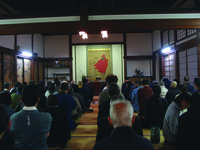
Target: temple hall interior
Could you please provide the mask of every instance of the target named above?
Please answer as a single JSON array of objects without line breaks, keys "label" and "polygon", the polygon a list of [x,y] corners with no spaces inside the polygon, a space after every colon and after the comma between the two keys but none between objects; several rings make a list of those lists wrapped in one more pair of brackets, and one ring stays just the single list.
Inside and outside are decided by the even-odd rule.
[{"label": "temple hall interior", "polygon": [[[10,87],[14,87],[16,82],[28,82],[34,80],[36,84],[42,81],[45,87],[49,81],[54,82],[55,77],[61,81],[64,76],[68,83],[77,83],[81,81],[83,76],[87,77],[94,89],[94,96],[91,105],[93,112],[86,112],[76,121],[78,128],[71,132],[72,137],[68,142],[66,147],[61,150],[91,150],[95,144],[97,128],[98,107],[99,105],[98,100],[102,85],[105,81],[106,77],[111,74],[117,75],[118,79],[117,85],[121,88],[126,79],[134,83],[139,78],[147,79],[151,82],[155,81],[159,82],[163,77],[167,77],[172,82],[175,78],[179,85],[184,83],[183,76],[189,76],[191,84],[194,86],[194,78],[200,76],[200,1],[196,0],[108,0],[29,0],[19,0],[15,1],[11,0],[0,0],[0,92],[4,89],[4,82],[10,82]],[[163,134],[161,129],[160,134],[160,142],[153,145],[155,150],[175,149],[165,144]],[[106,59],[106,71],[103,67],[97,71],[98,67],[98,61]],[[142,128],[144,137],[150,139],[151,129]],[[138,77],[135,70],[139,70],[142,76]]]}]

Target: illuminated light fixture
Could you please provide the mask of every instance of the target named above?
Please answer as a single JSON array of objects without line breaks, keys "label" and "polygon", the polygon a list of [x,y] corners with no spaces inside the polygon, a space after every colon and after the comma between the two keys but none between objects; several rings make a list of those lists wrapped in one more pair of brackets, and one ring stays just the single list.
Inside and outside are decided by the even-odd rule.
[{"label": "illuminated light fixture", "polygon": [[86,32],[82,31],[81,32],[80,30],[79,35],[82,36],[82,39],[88,39],[88,36]]},{"label": "illuminated light fixture", "polygon": [[169,46],[170,47],[166,47],[161,50],[162,53],[165,54],[170,54],[176,51],[173,49]]},{"label": "illuminated light fixture", "polygon": [[23,51],[22,54],[23,56],[30,57],[32,56],[32,53],[27,52]]},{"label": "illuminated light fixture", "polygon": [[102,31],[101,30],[102,38],[108,38],[108,35],[107,31]]}]

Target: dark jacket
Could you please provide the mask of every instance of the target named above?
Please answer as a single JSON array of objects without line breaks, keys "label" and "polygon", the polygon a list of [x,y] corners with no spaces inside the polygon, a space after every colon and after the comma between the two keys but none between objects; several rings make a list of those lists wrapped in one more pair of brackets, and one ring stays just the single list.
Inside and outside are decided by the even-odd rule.
[{"label": "dark jacket", "polygon": [[170,89],[167,93],[165,97],[165,98],[168,102],[168,104],[172,104],[170,103],[175,100],[176,95],[180,94],[179,90],[178,90],[175,88],[170,88]]},{"label": "dark jacket", "polygon": [[124,126],[122,127],[118,127],[113,130],[110,136],[101,140],[97,142],[93,148],[93,150],[134,150],[154,150],[154,149],[150,141],[147,139],[143,137],[136,134],[135,133],[131,127]]}]

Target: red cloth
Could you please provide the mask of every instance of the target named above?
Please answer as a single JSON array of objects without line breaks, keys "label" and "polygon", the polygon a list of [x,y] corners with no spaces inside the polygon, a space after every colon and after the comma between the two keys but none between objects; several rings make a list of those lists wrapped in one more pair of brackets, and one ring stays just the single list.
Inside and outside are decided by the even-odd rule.
[{"label": "red cloth", "polygon": [[143,115],[145,112],[145,106],[147,101],[153,94],[152,88],[151,88],[148,86],[144,86],[143,88],[139,89],[137,95],[138,93],[138,103],[140,108],[139,113]]},{"label": "red cloth", "polygon": [[105,55],[100,56],[103,57],[95,64],[94,65],[96,70],[97,68],[98,72],[102,73],[106,73],[106,71],[108,64],[108,60],[105,56]]}]

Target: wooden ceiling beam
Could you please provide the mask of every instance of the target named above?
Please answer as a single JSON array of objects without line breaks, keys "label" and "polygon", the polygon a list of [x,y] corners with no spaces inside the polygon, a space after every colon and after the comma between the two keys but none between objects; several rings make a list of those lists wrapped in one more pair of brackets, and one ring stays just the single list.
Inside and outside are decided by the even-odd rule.
[{"label": "wooden ceiling beam", "polygon": [[[167,20],[162,19],[158,19],[156,20],[134,20],[112,21],[89,21],[87,22],[87,26],[84,26],[84,30],[89,34],[98,34],[102,30],[107,30],[110,34],[115,33],[130,33],[147,32],[151,32],[154,30],[175,29],[189,29],[200,28],[200,19],[165,19]],[[79,30],[83,30],[82,22],[62,22],[58,23],[41,23],[29,24],[7,25],[1,25],[0,28],[0,34],[2,35],[15,34],[33,34],[56,35],[61,35],[78,34]]]},{"label": "wooden ceiling beam", "polygon": [[[6,11],[8,14],[10,12],[15,14],[19,14],[20,13],[6,3],[4,1],[0,0],[0,5],[2,6],[7,10],[3,10]],[[1,7],[1,9],[2,9],[2,8]]]}]

